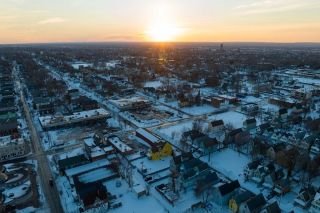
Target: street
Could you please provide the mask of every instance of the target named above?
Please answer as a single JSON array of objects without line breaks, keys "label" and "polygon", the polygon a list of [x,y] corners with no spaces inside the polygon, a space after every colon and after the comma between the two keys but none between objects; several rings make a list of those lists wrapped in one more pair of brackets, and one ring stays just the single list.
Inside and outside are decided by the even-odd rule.
[{"label": "street", "polygon": [[26,103],[25,98],[21,90],[20,89],[20,93],[21,99],[25,113],[28,126],[30,130],[32,146],[32,151],[33,149],[34,156],[38,163],[38,170],[37,172],[40,178],[42,188],[47,202],[50,210],[50,212],[57,213],[64,212],[60,203],[59,193],[58,192],[55,186],[51,187],[49,184],[49,180],[52,176],[52,173],[50,169],[49,164],[46,153],[43,150],[41,146],[39,137],[37,132],[32,121],[32,118],[30,114],[30,110],[27,104]]}]

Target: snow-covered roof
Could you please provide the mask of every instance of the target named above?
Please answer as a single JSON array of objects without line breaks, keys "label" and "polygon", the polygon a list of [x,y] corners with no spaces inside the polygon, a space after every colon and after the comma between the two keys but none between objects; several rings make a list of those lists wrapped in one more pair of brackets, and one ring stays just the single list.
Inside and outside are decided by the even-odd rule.
[{"label": "snow-covered roof", "polygon": [[111,137],[108,139],[113,146],[119,151],[122,153],[127,152],[128,152],[132,151],[132,148],[123,142],[117,137]]},{"label": "snow-covered roof", "polygon": [[149,132],[141,128],[140,128],[136,130],[136,132],[144,137],[150,141],[150,142],[155,143],[159,143],[160,141],[160,139]]},{"label": "snow-covered roof", "polygon": [[109,116],[109,112],[102,108],[98,108],[100,109],[89,110],[80,112],[73,113],[72,115],[64,116],[54,116],[50,115],[48,116],[39,117],[39,119],[41,126],[47,128],[65,125],[68,124],[89,120],[100,118],[104,118]]},{"label": "snow-covered roof", "polygon": [[85,138],[84,141],[85,145],[90,146],[88,147],[94,146],[95,146],[95,145],[94,141],[92,137],[87,137],[89,138]]},{"label": "snow-covered roof", "polygon": [[80,182],[85,183],[89,183],[96,182],[100,180],[102,180],[114,175],[115,174],[112,170],[105,168],[98,168],[100,169],[96,169],[87,173],[85,173],[81,175],[78,177]]},{"label": "snow-covered roof", "polygon": [[0,147],[3,146],[8,146],[17,144],[21,144],[25,142],[24,141],[22,138],[15,139],[11,139],[11,137],[9,136],[3,136],[5,137],[0,137]]},{"label": "snow-covered roof", "polygon": [[74,157],[75,156],[84,154],[84,152],[82,148],[80,147],[78,148],[72,150],[72,151],[60,154],[59,155],[58,159],[61,160],[68,158]]},{"label": "snow-covered roof", "polygon": [[66,175],[70,177],[83,173],[87,171],[93,170],[98,168],[106,166],[110,164],[109,160],[105,159],[103,159],[91,163],[82,165],[77,167],[72,168],[65,171]]}]

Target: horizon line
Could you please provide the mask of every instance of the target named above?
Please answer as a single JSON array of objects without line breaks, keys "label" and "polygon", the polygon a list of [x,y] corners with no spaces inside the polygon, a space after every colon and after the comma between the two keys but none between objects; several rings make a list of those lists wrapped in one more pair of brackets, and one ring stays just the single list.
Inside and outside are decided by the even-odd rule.
[{"label": "horizon line", "polygon": [[120,43],[126,44],[124,43],[133,44],[267,44],[288,45],[297,45],[301,44],[312,45],[310,44],[320,45],[320,41],[312,41],[290,42],[286,42],[278,41],[280,42],[272,41],[167,41],[163,42],[149,41],[55,41],[49,42],[30,42],[4,43],[0,43],[0,46],[17,46],[38,45],[43,45],[74,44],[109,44],[107,43],[114,44],[122,44]]}]

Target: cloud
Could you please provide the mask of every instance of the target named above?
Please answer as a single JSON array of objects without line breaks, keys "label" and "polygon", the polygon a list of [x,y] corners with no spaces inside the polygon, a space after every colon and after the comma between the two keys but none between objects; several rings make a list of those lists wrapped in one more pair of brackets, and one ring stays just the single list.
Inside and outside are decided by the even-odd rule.
[{"label": "cloud", "polygon": [[319,7],[320,3],[319,2],[314,0],[310,0],[309,2],[305,1],[291,0],[264,0],[262,1],[257,1],[246,4],[236,6],[236,7],[232,8],[237,11],[241,14],[257,14],[266,13],[281,12],[294,10],[301,9]]},{"label": "cloud", "polygon": [[3,20],[9,20],[17,18],[17,16],[9,15],[0,15],[0,21]]},{"label": "cloud", "polygon": [[65,19],[64,19],[60,17],[54,17],[52,18],[46,19],[38,22],[38,24],[42,25],[47,24],[53,24],[65,22]]},{"label": "cloud", "polygon": [[139,34],[136,34],[132,35],[110,35],[103,37],[103,40],[119,41],[128,41],[141,40],[142,37],[143,39],[142,33],[141,35]]}]

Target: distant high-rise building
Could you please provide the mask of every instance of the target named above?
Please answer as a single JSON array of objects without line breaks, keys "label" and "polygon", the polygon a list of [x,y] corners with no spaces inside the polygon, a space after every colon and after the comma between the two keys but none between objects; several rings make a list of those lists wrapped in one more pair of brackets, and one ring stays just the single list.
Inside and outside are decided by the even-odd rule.
[{"label": "distant high-rise building", "polygon": [[224,49],[224,44],[222,42],[220,45],[220,50],[223,51]]}]

